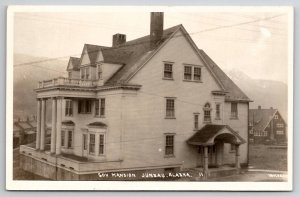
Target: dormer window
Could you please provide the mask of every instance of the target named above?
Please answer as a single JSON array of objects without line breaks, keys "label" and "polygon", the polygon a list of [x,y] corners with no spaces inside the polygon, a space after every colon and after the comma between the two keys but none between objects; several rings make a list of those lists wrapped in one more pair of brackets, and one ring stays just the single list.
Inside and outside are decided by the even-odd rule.
[{"label": "dormer window", "polygon": [[102,69],[102,65],[100,64],[98,64],[97,67],[97,74],[99,80],[100,78],[100,81],[103,77]]},{"label": "dormer window", "polygon": [[80,73],[81,79],[89,79],[90,75],[90,69],[87,65],[87,67],[84,67],[80,69],[80,72],[81,74]]}]

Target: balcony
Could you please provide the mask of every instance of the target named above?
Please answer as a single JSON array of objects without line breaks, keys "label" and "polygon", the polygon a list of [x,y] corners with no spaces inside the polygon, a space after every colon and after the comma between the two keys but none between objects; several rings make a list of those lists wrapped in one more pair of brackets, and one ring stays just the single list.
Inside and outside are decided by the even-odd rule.
[{"label": "balcony", "polygon": [[43,88],[59,86],[77,87],[95,87],[97,86],[97,82],[96,80],[92,80],[76,79],[66,78],[62,77],[58,77],[50,80],[45,80],[38,82],[38,87],[36,88]]}]

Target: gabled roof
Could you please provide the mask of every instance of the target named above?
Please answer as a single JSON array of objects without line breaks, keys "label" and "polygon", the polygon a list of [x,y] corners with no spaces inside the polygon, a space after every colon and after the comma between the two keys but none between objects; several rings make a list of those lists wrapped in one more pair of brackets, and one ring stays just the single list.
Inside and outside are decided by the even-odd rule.
[{"label": "gabled roof", "polygon": [[[78,71],[79,69],[80,58],[74,57],[70,57],[67,69],[69,72],[69,70],[73,70]],[[69,66],[73,65],[72,66],[72,67]]]},{"label": "gabled roof", "polygon": [[[196,145],[212,145],[210,144],[214,143],[214,139],[218,136],[220,136],[223,134],[228,134],[233,137],[233,140],[230,142],[237,144],[245,143],[245,141],[238,133],[233,130],[230,126],[226,125],[207,124],[199,130],[191,137],[187,140],[188,145],[189,144]],[[229,131],[226,133],[220,133],[223,129],[227,129]]]},{"label": "gabled roof", "polygon": [[[150,35],[145,36],[125,43],[124,44],[112,49],[107,49],[108,53],[114,53],[119,54],[115,56],[111,55],[114,59],[115,62],[121,62],[125,65],[119,69],[111,78],[106,81],[106,84],[121,84],[127,81],[131,75],[132,75],[148,60],[158,47],[162,45],[171,35],[181,27],[181,25],[178,25],[164,30],[162,38],[159,42],[156,43],[156,46],[153,50],[150,46]],[[106,61],[107,57],[105,54],[105,50],[103,50],[104,54],[104,61]]]},{"label": "gabled roof", "polygon": [[199,52],[203,58],[206,64],[211,68],[213,72],[219,80],[222,85],[223,86],[225,91],[227,92],[225,98],[228,101],[247,101],[247,102],[251,101],[241,89],[228,77],[214,61],[206,54],[203,50],[199,49]]},{"label": "gabled roof", "polygon": [[[101,50],[103,56],[104,62],[122,64],[123,66],[116,72],[106,81],[104,85],[112,85],[123,84],[128,83],[129,79],[136,73],[141,69],[141,68],[159,49],[169,39],[180,29],[181,29],[196,52],[203,61],[209,71],[215,79],[222,91],[226,92],[225,99],[226,97],[226,101],[249,102],[251,101],[235,83],[230,79],[210,57],[202,50],[197,48],[195,44],[190,37],[182,25],[178,25],[164,30],[162,38],[159,42],[156,43],[156,47],[152,48],[150,46],[150,35],[145,36],[125,43],[116,47],[107,47],[95,45],[85,44],[84,48],[86,48],[91,64],[94,64],[97,60],[98,55]],[[81,60],[83,56],[82,53]]]},{"label": "gabled roof", "polygon": [[98,55],[101,50],[101,49],[108,48],[109,48],[109,47],[97,45],[87,44],[85,44],[83,48],[82,54],[80,60],[79,67],[81,64],[81,62],[84,55],[85,50],[84,49],[88,50],[87,51],[88,56],[90,61],[90,65],[91,63],[92,65],[96,63]]},{"label": "gabled roof", "polygon": [[253,127],[254,131],[264,131],[264,130],[268,125],[270,122],[274,117],[274,116],[278,110],[276,109],[249,109],[249,123],[253,123]]}]

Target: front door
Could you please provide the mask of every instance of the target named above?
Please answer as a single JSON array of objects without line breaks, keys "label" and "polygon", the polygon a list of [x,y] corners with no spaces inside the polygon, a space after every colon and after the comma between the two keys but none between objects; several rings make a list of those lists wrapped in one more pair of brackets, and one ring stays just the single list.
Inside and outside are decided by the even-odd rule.
[{"label": "front door", "polygon": [[87,134],[83,134],[82,139],[82,155],[83,157],[87,157],[88,155],[88,147],[87,149],[88,145],[88,139]]},{"label": "front door", "polygon": [[216,145],[212,145],[214,146],[208,146],[208,166],[211,167],[216,167],[217,165],[216,166],[217,162],[217,152]]}]

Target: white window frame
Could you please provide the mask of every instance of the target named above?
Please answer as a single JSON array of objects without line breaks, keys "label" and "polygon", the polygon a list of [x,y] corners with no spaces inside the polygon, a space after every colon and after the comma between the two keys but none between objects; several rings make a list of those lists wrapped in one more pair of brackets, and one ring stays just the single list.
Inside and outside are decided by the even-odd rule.
[{"label": "white window frame", "polygon": [[[96,153],[96,145],[97,147],[96,142],[97,140],[96,139],[97,135],[94,133],[89,133],[88,136],[88,154],[93,155],[97,154]],[[93,152],[91,152],[91,135],[95,136],[94,137],[94,145],[93,143],[94,147]]]},{"label": "white window frame", "polygon": [[[164,62],[163,65],[163,79],[169,80],[173,80],[174,78],[174,68],[173,70],[174,66],[173,68],[174,62]],[[166,70],[166,65],[170,65],[171,69],[171,71]],[[171,76],[169,77],[165,75],[166,72],[171,74]]]},{"label": "white window frame", "polygon": [[[103,78],[103,70],[102,66],[103,68],[102,64],[97,64],[97,78],[98,80],[102,80]],[[99,73],[101,73],[100,77],[99,74]]]},{"label": "white window frame", "polygon": [[[231,105],[230,108],[231,106],[230,110],[231,108],[230,115],[231,119],[238,119],[238,102],[231,102]],[[233,110],[232,105],[235,104],[236,104],[236,113],[233,113],[232,108]]]},{"label": "white window frame", "polygon": [[66,99],[65,102],[65,116],[73,116],[74,110],[74,104],[73,100],[69,99]]},{"label": "white window frame", "polygon": [[[203,108],[204,113],[203,118],[203,122],[206,123],[211,123],[212,121],[212,115],[211,110],[212,112],[211,104],[208,102],[206,102]],[[208,112],[209,112],[209,116],[205,113]],[[209,107],[207,106],[208,104],[209,106]],[[206,118],[209,117],[209,119]]]},{"label": "white window frame", "polygon": [[[221,103],[216,103],[215,107],[216,106],[215,120],[216,119],[217,120],[221,120],[222,119],[221,116],[222,116],[221,113],[222,109],[221,111]],[[216,112],[218,112],[217,107],[218,105],[219,107],[219,114]]]},{"label": "white window frame", "polygon": [[[183,81],[192,82],[202,82],[202,67],[204,67],[200,65],[188,64],[183,64]],[[185,69],[186,67],[190,67],[191,69],[191,79],[186,79],[185,76]],[[200,70],[200,78],[199,80],[197,79],[196,81],[195,76],[195,68],[199,68]]]},{"label": "white window frame", "polygon": [[[176,98],[172,97],[166,97],[165,102],[165,118],[168,119],[175,119],[176,117]],[[173,113],[171,116],[168,112],[168,100],[173,100]],[[169,110],[170,112],[170,109]]]},{"label": "white window frame", "polygon": [[[98,146],[97,144],[98,148],[98,155],[102,156],[105,155],[106,149],[106,137],[104,133],[99,133],[99,135],[97,135],[99,139],[98,142]],[[103,153],[100,153],[100,136],[103,136]]]},{"label": "white window frame", "polygon": [[[194,113],[194,118],[193,116],[194,120],[193,118],[194,124],[194,130],[198,130],[199,128],[199,119],[200,113]],[[197,115],[197,119],[196,117]]]},{"label": "white window frame", "polygon": [[[164,136],[164,146],[165,144],[164,149],[164,157],[175,157],[175,133],[165,133]],[[172,145],[167,145],[167,137],[168,137],[171,136],[173,137],[172,151],[172,155],[171,153],[167,154],[167,146],[169,147]]]}]

